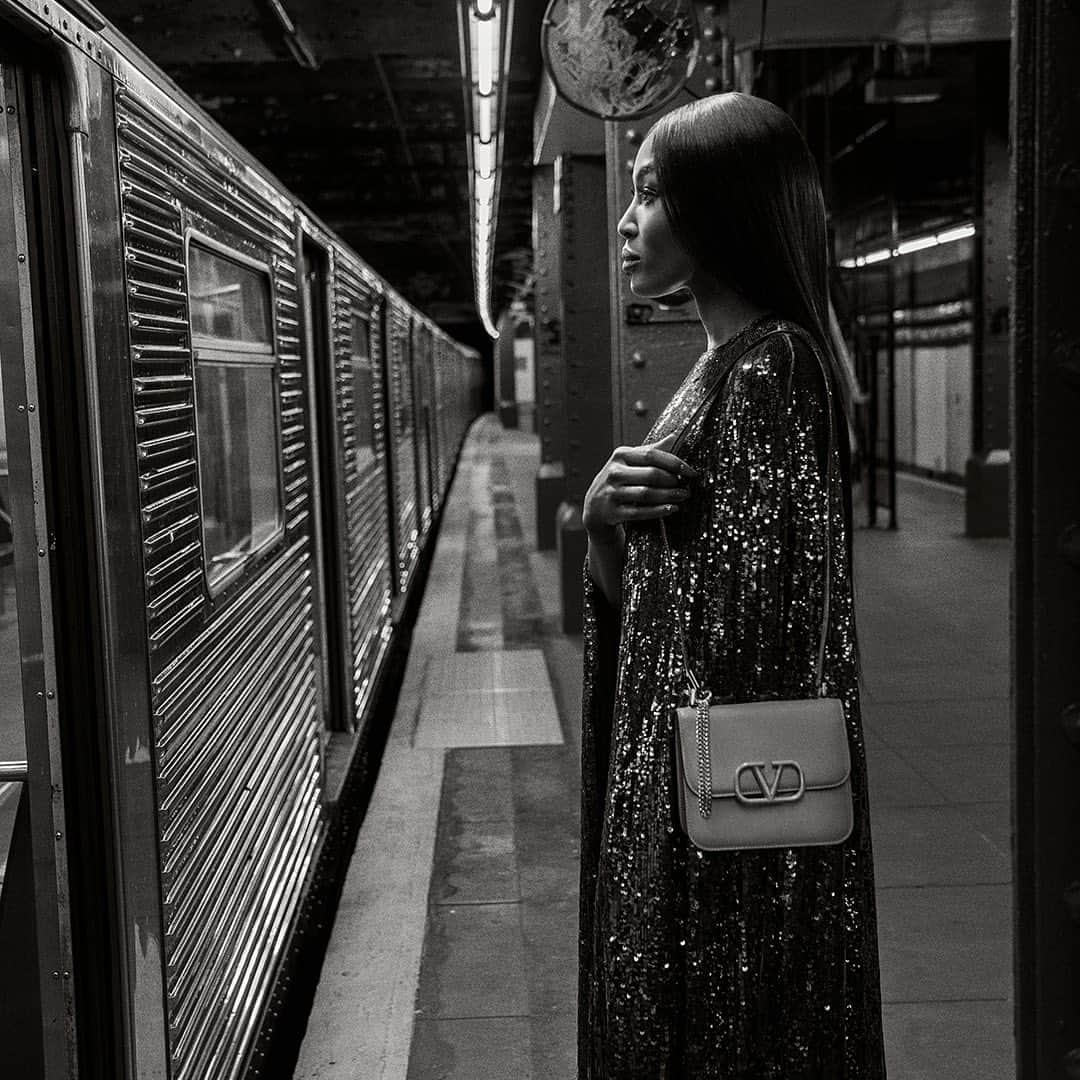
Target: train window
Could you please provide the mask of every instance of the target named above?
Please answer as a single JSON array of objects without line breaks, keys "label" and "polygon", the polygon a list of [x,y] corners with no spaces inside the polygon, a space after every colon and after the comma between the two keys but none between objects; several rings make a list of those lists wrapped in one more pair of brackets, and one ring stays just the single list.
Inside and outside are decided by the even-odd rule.
[{"label": "train window", "polygon": [[246,559],[272,541],[282,528],[279,443],[277,424],[277,371],[272,342],[270,277],[266,271],[249,267],[192,242],[189,248],[189,282],[195,362],[196,419],[205,558],[208,586],[215,593],[237,574]]},{"label": "train window", "polygon": [[191,305],[192,331],[194,335],[249,342],[272,344],[269,282],[266,274],[219,255],[193,243],[189,249],[189,286]]},{"label": "train window", "polygon": [[375,407],[369,321],[354,311],[351,320],[351,346],[350,350],[354,411],[354,430],[357,449],[358,464],[363,465],[374,455],[374,425]]}]

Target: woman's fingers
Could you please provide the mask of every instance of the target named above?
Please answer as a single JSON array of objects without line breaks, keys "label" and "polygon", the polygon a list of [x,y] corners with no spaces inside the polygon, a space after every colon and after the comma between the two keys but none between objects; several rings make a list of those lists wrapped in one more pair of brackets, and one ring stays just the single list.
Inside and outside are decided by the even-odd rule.
[{"label": "woman's fingers", "polygon": [[683,485],[686,480],[681,480],[674,472],[655,467],[632,466],[624,464],[614,467],[610,474],[610,480],[613,485],[630,486],[643,486],[667,488],[675,488]]},{"label": "woman's fingers", "polygon": [[621,522],[647,520],[670,516],[680,508],[674,503],[664,503],[656,506],[636,505],[619,505],[615,510],[615,516]]},{"label": "woman's fingers", "polygon": [[664,447],[674,443],[675,436],[669,436],[657,443],[626,448],[623,459],[627,465],[642,467],[654,467],[663,469],[679,478],[696,478],[700,473],[678,456],[667,451]]},{"label": "woman's fingers", "polygon": [[632,485],[612,486],[611,496],[616,503],[631,505],[635,504],[652,506],[667,503],[680,503],[689,498],[690,492],[683,488],[678,488]]}]

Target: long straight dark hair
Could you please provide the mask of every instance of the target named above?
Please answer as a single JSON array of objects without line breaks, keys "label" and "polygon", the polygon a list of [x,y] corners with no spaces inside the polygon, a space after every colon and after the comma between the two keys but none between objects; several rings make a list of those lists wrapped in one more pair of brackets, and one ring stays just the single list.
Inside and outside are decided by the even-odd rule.
[{"label": "long straight dark hair", "polygon": [[826,211],[816,163],[797,126],[783,110],[762,98],[731,92],[707,97],[669,112],[652,127],[653,158],[663,202],[676,237],[700,269],[736,291],[752,304],[803,327],[815,340],[828,364],[836,410],[834,414],[843,478],[849,554],[852,524],[850,451],[844,413],[840,364],[829,330],[828,257]]},{"label": "long straight dark hair", "polygon": [[735,92],[706,97],[666,114],[652,127],[654,157],[661,197],[676,237],[701,269],[761,308],[801,325],[816,340],[833,369],[834,380],[839,375],[828,329],[828,258],[825,204],[814,159],[796,125],[782,109],[766,100]]}]

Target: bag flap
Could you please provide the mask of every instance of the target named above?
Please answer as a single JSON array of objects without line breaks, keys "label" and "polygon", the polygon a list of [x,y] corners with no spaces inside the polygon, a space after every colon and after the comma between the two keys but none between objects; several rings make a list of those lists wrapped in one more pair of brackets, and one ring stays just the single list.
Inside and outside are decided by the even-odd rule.
[{"label": "bag flap", "polygon": [[[850,757],[842,703],[836,697],[788,701],[765,701],[715,706],[710,710],[711,736],[712,795],[717,798],[734,797],[737,774],[741,765],[761,764],[766,783],[776,784],[776,794],[790,794],[798,788],[798,770],[785,765],[777,783],[773,762],[798,762],[807,791],[833,788],[844,784],[850,776]],[[697,719],[696,708],[685,707],[675,711],[679,734],[678,744],[686,785],[697,795],[699,791],[696,729]],[[743,770],[742,793],[756,795],[759,787],[751,770]]]}]

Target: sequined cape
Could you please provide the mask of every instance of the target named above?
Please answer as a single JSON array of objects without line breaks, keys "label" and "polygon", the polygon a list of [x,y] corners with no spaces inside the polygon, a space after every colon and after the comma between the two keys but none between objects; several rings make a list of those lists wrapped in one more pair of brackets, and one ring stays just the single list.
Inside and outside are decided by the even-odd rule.
[{"label": "sequined cape", "polygon": [[723,363],[740,355],[717,400],[694,424],[681,456],[703,472],[684,508],[668,519],[677,589],[673,591],[656,524],[627,528],[621,616],[613,611],[585,571],[585,671],[582,743],[582,821],[578,1080],[880,1080],[884,1075],[876,921],[864,750],[860,716],[849,533],[838,447],[834,447],[831,485],[832,607],[825,668],[826,690],[844,703],[851,753],[855,825],[849,841],[840,846],[759,852],[703,853],[690,846],[675,823],[670,707],[684,682],[672,622],[681,608],[692,662],[715,695],[738,699],[813,697],[824,588],[824,471],[828,434],[824,381],[814,353],[776,318],[758,320],[698,361],[653,428],[649,442],[684,426]]}]

